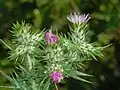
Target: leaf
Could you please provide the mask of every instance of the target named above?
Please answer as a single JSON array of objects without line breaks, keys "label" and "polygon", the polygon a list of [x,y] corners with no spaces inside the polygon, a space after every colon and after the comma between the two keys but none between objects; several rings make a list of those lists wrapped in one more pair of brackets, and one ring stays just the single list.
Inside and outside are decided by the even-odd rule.
[{"label": "leaf", "polygon": [[89,83],[93,83],[91,82],[79,77],[80,76],[74,75],[71,76],[71,77],[78,80]]},{"label": "leaf", "polygon": [[33,63],[29,55],[27,55],[28,62],[29,68],[29,70],[31,70],[33,65]]},{"label": "leaf", "polygon": [[[1,70],[0,73],[8,79],[12,84],[16,85],[17,86],[13,88],[20,88],[17,81],[16,80],[13,76],[12,74],[12,77],[14,78],[12,78],[3,72]],[[7,87],[11,87],[13,86],[9,86]],[[5,85],[5,87],[6,87],[6,86]]]},{"label": "leaf", "polygon": [[13,49],[6,43],[1,39],[0,40],[5,46],[11,50]]},{"label": "leaf", "polygon": [[21,88],[19,83],[18,82],[14,77],[12,74],[12,79],[14,83],[13,83],[16,87],[17,88]]},{"label": "leaf", "polygon": [[94,77],[92,75],[86,74],[82,72],[76,71],[72,71],[75,73],[76,73],[76,75],[83,76]]},{"label": "leaf", "polygon": [[48,79],[46,83],[44,85],[43,90],[49,90],[50,84],[50,79]]},{"label": "leaf", "polygon": [[4,76],[11,82],[13,82],[12,78],[6,74],[2,71],[0,71],[0,73]]},{"label": "leaf", "polygon": [[83,75],[81,74],[85,75],[82,73],[78,73],[77,71],[77,74],[73,71],[69,71],[69,72],[70,73],[66,72],[67,75],[73,78],[84,82],[91,83],[93,83],[82,78],[77,75],[78,74],[79,74]]},{"label": "leaf", "polygon": [[13,89],[17,87],[9,86],[0,86],[0,88],[9,88]]},{"label": "leaf", "polygon": [[40,86],[42,86],[44,82],[47,78],[47,76],[41,81]]}]

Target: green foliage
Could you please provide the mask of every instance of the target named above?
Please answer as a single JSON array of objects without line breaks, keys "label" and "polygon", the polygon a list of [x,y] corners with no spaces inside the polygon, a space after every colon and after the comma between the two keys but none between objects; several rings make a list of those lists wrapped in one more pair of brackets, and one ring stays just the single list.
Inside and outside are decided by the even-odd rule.
[{"label": "green foliage", "polygon": [[[39,27],[42,31],[43,27],[50,28],[51,24],[54,31],[57,27],[60,32],[67,32],[68,28],[67,26],[67,22],[65,18],[66,14],[73,11],[77,11],[85,13],[89,12],[91,17],[92,17],[92,20],[90,20],[90,26],[92,34],[95,33],[92,37],[92,41],[96,41],[102,45],[106,45],[112,42],[112,46],[104,49],[103,53],[105,57],[100,59],[99,58],[100,62],[92,61],[92,63],[88,63],[88,65],[85,70],[89,67],[89,70],[86,71],[91,73],[95,76],[93,80],[96,83],[92,86],[88,86],[84,84],[82,85],[86,88],[82,88],[82,86],[80,86],[81,83],[78,84],[70,82],[75,86],[76,84],[76,87],[79,86],[77,89],[81,89],[86,90],[90,89],[91,90],[103,90],[107,88],[109,90],[109,89],[113,89],[118,90],[119,88],[118,80],[120,75],[118,74],[120,73],[119,68],[119,42],[120,40],[119,35],[120,37],[119,29],[120,21],[119,23],[120,15],[119,16],[120,9],[120,1],[118,0],[62,0],[62,2],[58,0],[51,0],[53,1],[47,0],[0,0],[0,51],[0,70],[4,70],[8,75],[10,69],[14,67],[14,64],[11,64],[11,62],[7,61],[6,57],[8,56],[7,52],[10,51],[7,49],[13,47],[13,44],[11,44],[11,33],[9,32],[9,28],[11,31],[11,23],[16,21],[20,22],[23,20],[32,24],[33,25],[31,29],[32,29],[34,33]],[[8,83],[6,79],[2,77],[0,80],[0,84],[2,85]],[[6,44],[10,45],[6,47],[3,43],[2,45],[1,38]],[[84,65],[82,63],[82,67],[77,63],[79,67],[83,69]],[[105,78],[106,79],[101,79],[101,76]],[[21,59],[17,61],[21,62]],[[0,88],[1,90],[5,90],[2,88]],[[70,90],[75,90],[71,88],[70,88]],[[88,35],[84,36],[87,37]],[[63,40],[66,41],[66,39]],[[23,60],[26,61],[28,60]]]}]

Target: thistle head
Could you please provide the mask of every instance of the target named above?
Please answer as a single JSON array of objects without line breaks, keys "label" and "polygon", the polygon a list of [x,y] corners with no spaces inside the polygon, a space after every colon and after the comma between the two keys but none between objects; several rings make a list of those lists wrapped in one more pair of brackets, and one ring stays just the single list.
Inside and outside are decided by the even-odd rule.
[{"label": "thistle head", "polygon": [[50,30],[49,32],[46,32],[45,35],[45,40],[47,44],[54,44],[58,42],[58,36],[53,34]]},{"label": "thistle head", "polygon": [[57,71],[53,71],[50,75],[50,79],[55,83],[60,83],[63,78],[63,76],[61,72]]},{"label": "thistle head", "polygon": [[87,23],[90,18],[88,13],[87,15],[74,12],[75,13],[72,13],[68,16],[67,17],[68,20],[74,24],[78,24],[78,25],[82,23]]}]

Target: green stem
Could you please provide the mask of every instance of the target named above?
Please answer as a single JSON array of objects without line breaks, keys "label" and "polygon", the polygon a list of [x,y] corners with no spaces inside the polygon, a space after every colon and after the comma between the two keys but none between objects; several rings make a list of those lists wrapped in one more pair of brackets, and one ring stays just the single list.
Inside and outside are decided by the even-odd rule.
[{"label": "green stem", "polygon": [[55,82],[55,86],[56,90],[59,90],[57,84]]}]

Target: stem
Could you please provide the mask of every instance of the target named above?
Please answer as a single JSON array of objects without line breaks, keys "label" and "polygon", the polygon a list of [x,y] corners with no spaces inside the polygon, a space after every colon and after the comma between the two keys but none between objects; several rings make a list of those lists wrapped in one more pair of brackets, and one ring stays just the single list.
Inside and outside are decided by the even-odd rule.
[{"label": "stem", "polygon": [[55,82],[55,86],[56,90],[59,90],[57,84]]}]

